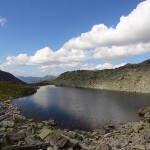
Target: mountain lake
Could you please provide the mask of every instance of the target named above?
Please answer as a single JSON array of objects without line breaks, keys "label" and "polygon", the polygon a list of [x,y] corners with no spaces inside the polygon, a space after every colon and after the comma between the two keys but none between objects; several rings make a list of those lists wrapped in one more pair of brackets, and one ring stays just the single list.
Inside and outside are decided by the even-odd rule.
[{"label": "mountain lake", "polygon": [[118,125],[122,123],[137,121],[140,119],[138,112],[139,108],[143,106],[150,106],[150,94],[129,93],[125,92],[118,92],[102,90],[90,89],[79,88],[65,87],[58,87],[51,85],[43,86],[33,95],[21,98],[15,99],[14,102],[18,105],[21,110],[21,113],[28,118],[31,118],[37,120],[43,120],[54,119],[60,128],[67,129],[91,130],[98,129],[108,124]]}]

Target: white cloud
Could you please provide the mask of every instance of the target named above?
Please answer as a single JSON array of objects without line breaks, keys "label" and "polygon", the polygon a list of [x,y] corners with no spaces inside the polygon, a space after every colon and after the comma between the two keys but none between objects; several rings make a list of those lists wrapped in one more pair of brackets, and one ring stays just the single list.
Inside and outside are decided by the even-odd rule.
[{"label": "white cloud", "polygon": [[8,56],[6,59],[6,64],[9,65],[30,65],[29,60],[29,56],[26,55],[28,54],[19,54],[19,55],[15,57],[16,56]]},{"label": "white cloud", "polygon": [[6,19],[1,17],[0,18],[0,26],[2,26],[6,23]]},{"label": "white cloud", "polygon": [[140,42],[144,43],[146,42],[150,42],[150,33],[149,35],[150,29],[150,15],[149,17],[150,11],[150,0],[148,0],[139,4],[136,9],[135,9],[127,16],[126,17],[122,16],[120,19],[120,21],[115,28],[110,27],[110,28],[103,24],[95,25],[94,25],[91,31],[84,33],[82,33],[80,37],[74,38],[70,40],[66,43],[64,45],[65,48],[72,49],[72,48],[77,49],[82,49],[86,50],[90,49],[94,49],[98,47],[118,46],[122,45],[135,44]]},{"label": "white cloud", "polygon": [[97,47],[97,48],[93,50],[93,58],[98,59],[102,59],[106,61],[110,61],[119,59],[129,57],[133,55],[136,55],[148,52],[150,52],[150,42],[148,43],[142,43],[140,42],[136,44],[130,44],[122,46],[118,46],[106,47]]},{"label": "white cloud", "polygon": [[120,64],[118,65],[114,65],[109,63],[106,63],[102,64],[96,64],[98,65],[92,64],[84,64],[82,68],[80,69],[83,70],[98,70],[111,69],[117,68],[123,66],[127,64],[125,63]]},{"label": "white cloud", "polygon": [[[6,62],[0,66],[4,68],[10,65],[34,65],[38,66],[41,70],[45,71],[49,68],[58,68],[56,67],[65,68],[71,68],[75,67],[99,69],[115,68],[115,66],[109,63],[106,63],[102,65],[99,64],[95,66],[91,65],[87,65],[89,60],[91,61],[96,59],[98,60],[102,60],[107,62],[129,57],[135,55],[139,55],[143,53],[150,52],[150,0],[142,1],[128,16],[122,16],[118,24],[114,27],[108,27],[103,24],[94,25],[90,32],[83,33],[79,36],[71,39],[62,46],[59,50],[55,51],[48,47],[46,47],[36,51],[34,55],[30,56],[26,54],[20,54],[17,56],[11,56],[7,57]],[[84,67],[83,64],[87,64]]]}]

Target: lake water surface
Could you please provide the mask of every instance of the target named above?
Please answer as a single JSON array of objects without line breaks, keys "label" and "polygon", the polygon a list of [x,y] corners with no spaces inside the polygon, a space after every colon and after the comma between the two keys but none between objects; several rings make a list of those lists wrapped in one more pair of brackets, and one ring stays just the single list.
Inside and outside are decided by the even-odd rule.
[{"label": "lake water surface", "polygon": [[13,101],[20,107],[22,114],[29,118],[33,118],[37,120],[44,120],[52,118],[57,122],[59,127],[73,129],[81,129],[88,130],[97,129],[109,123],[117,125],[121,123],[125,123],[129,121],[134,121],[139,120],[138,111],[139,107],[150,105],[150,95],[146,94],[127,93],[123,92],[116,92],[100,90],[87,89],[79,88],[64,87],[46,86],[42,86],[34,95],[22,98],[16,99]]}]

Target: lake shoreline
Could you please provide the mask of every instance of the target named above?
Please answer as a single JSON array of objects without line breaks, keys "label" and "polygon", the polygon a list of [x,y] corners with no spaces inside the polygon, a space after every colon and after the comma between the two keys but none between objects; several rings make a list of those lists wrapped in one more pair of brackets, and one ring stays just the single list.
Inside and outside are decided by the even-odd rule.
[{"label": "lake shoreline", "polygon": [[70,149],[68,148],[76,149],[74,148],[83,149],[87,149],[100,150],[98,149],[113,150],[116,148],[122,149],[133,149],[146,150],[150,147],[149,143],[150,133],[150,109],[144,110],[141,114],[146,116],[143,120],[136,122],[130,122],[126,124],[121,125],[117,130],[113,125],[109,125],[102,130],[99,130],[91,132],[75,130],[76,131],[64,129],[64,130],[58,128],[54,120],[40,121],[35,121],[31,119],[26,119],[26,117],[22,116],[18,107],[12,100],[8,100],[0,103],[0,114],[1,112],[0,121],[1,121],[0,126],[0,148],[3,150],[4,148],[8,150],[12,149],[16,150],[27,149],[35,150],[39,148],[43,149]]},{"label": "lake shoreline", "polygon": [[137,112],[138,109],[143,106],[150,106],[150,100],[149,102],[150,95],[141,94],[133,93],[111,91],[105,90],[85,89],[65,87],[58,87],[50,85],[47,86],[43,86],[38,90],[36,94],[22,98],[17,99],[16,98],[14,102],[18,105],[21,110],[22,114],[29,118],[33,118],[36,120],[46,120],[50,118],[54,119],[57,122],[59,127],[63,129],[65,128],[73,130],[76,129],[90,131],[100,128],[108,124],[113,124],[116,126],[123,123],[124,124],[131,121],[138,121],[139,119]]}]

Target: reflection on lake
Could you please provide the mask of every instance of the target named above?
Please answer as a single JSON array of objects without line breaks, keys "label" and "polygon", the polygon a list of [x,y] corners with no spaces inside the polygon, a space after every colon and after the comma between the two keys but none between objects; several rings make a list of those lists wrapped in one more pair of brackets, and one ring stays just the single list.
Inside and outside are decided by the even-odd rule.
[{"label": "reflection on lake", "polygon": [[138,113],[138,109],[142,106],[146,106],[150,105],[150,95],[142,94],[131,93],[117,92],[98,90],[86,89],[79,88],[63,87],[47,86],[43,86],[34,95],[14,100],[15,102],[21,109],[22,114],[29,118],[33,118],[39,120],[44,120],[52,118],[57,122],[60,127],[74,129],[82,129],[87,130],[96,129],[101,127],[109,123],[119,124],[120,123],[124,123],[130,121],[134,121],[139,119]]}]

